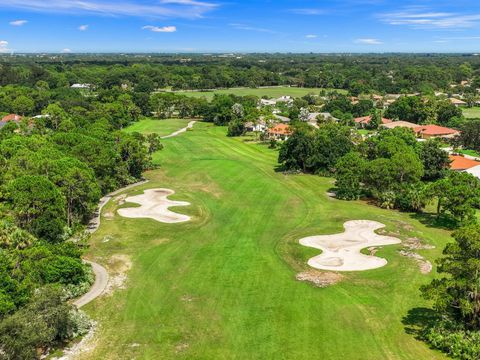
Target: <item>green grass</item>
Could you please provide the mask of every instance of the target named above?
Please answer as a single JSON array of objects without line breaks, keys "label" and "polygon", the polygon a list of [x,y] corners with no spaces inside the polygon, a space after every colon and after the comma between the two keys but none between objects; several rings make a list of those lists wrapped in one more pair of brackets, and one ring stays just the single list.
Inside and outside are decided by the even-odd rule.
[{"label": "green grass", "polygon": [[[226,138],[224,128],[198,122],[192,131],[164,141],[165,149],[153,157],[162,167],[145,175],[152,181],[128,193],[138,193],[147,188],[164,187],[174,189],[177,193],[171,198],[191,202],[191,207],[181,207],[176,211],[193,216],[193,222],[181,224],[163,224],[147,219],[126,219],[114,214],[118,206],[113,200],[104,208],[101,228],[92,236],[89,256],[113,270],[112,255],[128,255],[133,263],[124,289],[102,297],[84,308],[99,323],[94,350],[83,355],[85,359],[337,359],[345,360],[424,359],[444,359],[440,353],[433,351],[407,331],[402,321],[411,309],[417,309],[420,318],[426,304],[420,297],[419,286],[428,282],[434,275],[422,275],[414,261],[398,254],[399,245],[383,247],[377,254],[388,259],[388,265],[376,270],[346,274],[344,281],[326,288],[318,288],[295,279],[295,273],[309,269],[306,260],[319,252],[299,245],[298,240],[305,236],[341,232],[344,221],[355,219],[369,219],[386,223],[388,231],[397,233],[401,238],[416,236],[437,248],[420,253],[431,260],[438,256],[449,238],[449,232],[425,225],[408,214],[385,210],[359,202],[346,202],[329,198],[326,193],[332,185],[331,179],[308,175],[284,175],[275,171],[277,152],[259,144],[247,143],[241,138]],[[157,123],[145,121],[143,131],[159,131]]]},{"label": "green grass", "polygon": [[463,114],[466,118],[480,118],[480,107],[474,107],[470,108],[462,108]]},{"label": "green grass", "polygon": [[[266,96],[272,98],[276,98],[283,96],[301,97],[311,93],[318,95],[322,89],[320,88],[308,88],[286,87],[272,87],[268,88],[238,88],[224,89],[206,92],[190,91],[178,91],[174,93],[195,97],[204,97],[210,100],[214,95],[215,93],[220,94],[233,94],[238,96],[255,95],[259,97]],[[335,90],[342,93],[346,93],[345,90]],[[336,89],[324,89],[328,91],[333,91]]]},{"label": "green grass", "polygon": [[459,153],[472,156],[476,157],[480,157],[480,154],[474,150],[462,149],[458,151],[460,152]]},{"label": "green grass", "polygon": [[146,134],[153,133],[157,133],[161,136],[168,135],[182,128],[186,127],[190,120],[186,119],[158,119],[149,118],[136,122],[124,130],[127,132],[138,132]]}]

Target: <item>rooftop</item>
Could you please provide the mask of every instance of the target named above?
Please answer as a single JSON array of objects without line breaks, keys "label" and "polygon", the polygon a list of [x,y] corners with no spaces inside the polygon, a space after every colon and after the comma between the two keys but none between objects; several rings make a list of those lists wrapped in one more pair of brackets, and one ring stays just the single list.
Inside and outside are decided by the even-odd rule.
[{"label": "rooftop", "polygon": [[480,162],[475,160],[465,158],[465,157],[458,155],[450,155],[449,157],[452,162],[451,162],[450,166],[451,170],[466,170],[480,165]]}]

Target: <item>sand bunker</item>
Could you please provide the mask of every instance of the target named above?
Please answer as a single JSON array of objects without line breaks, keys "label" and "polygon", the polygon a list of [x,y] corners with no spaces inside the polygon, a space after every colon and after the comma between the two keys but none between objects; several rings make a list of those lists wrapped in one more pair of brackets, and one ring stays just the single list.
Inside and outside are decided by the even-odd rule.
[{"label": "sand bunker", "polygon": [[144,191],[144,194],[128,197],[124,201],[134,203],[141,205],[140,207],[132,208],[123,208],[118,210],[119,215],[129,218],[150,218],[163,223],[176,223],[189,221],[190,217],[186,215],[176,213],[169,210],[167,208],[178,206],[187,206],[191,204],[183,201],[176,201],[168,200],[167,197],[175,193],[173,190],[167,189],[150,189]]},{"label": "sand bunker", "polygon": [[386,226],[378,222],[363,220],[355,220],[344,223],[345,232],[340,234],[315,236],[307,237],[300,240],[300,244],[322,250],[322,254],[309,259],[308,263],[311,267],[322,270],[341,271],[360,271],[374,269],[387,265],[387,260],[374,256],[362,254],[360,251],[365,248],[402,243],[399,239],[394,237],[378,235],[374,231]]}]

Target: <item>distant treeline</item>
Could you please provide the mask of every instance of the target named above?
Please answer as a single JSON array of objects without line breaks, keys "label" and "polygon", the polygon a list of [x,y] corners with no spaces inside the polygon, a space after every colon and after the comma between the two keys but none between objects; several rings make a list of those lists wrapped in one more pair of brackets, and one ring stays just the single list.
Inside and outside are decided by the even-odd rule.
[{"label": "distant treeline", "polygon": [[[463,55],[317,55],[313,54],[285,55],[260,54],[225,56],[211,55],[183,55],[60,55],[0,56],[0,85],[13,84],[28,86],[33,86],[39,81],[44,81],[52,88],[64,87],[76,83],[88,83],[100,88],[109,88],[113,86],[129,85],[139,92],[148,92],[154,89],[169,87],[176,89],[201,89],[287,85],[303,87],[316,87],[333,88],[349,90],[353,95],[368,92],[394,93],[417,92],[427,92],[437,90],[449,90],[451,84],[459,84],[463,80],[478,78],[480,66],[480,57]],[[474,80],[472,89],[480,87]]]}]

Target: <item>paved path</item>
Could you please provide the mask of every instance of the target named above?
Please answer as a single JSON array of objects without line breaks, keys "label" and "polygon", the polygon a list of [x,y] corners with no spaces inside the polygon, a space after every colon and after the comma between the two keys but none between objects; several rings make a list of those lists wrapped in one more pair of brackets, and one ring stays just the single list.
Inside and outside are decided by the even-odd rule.
[{"label": "paved path", "polygon": [[178,135],[185,132],[189,129],[191,129],[196,122],[197,121],[190,121],[185,128],[183,128],[172,133],[168,135],[162,137],[160,138],[165,139],[177,136]]},{"label": "paved path", "polygon": [[102,266],[96,263],[86,260],[84,260],[85,263],[90,264],[95,275],[95,281],[90,290],[85,294],[78,299],[72,303],[79,308],[89,303],[95,299],[102,294],[106,287],[109,279],[108,273],[106,269]]},{"label": "paved path", "polygon": [[[107,286],[109,278],[107,270],[101,265],[91,261],[83,260],[86,263],[91,265],[95,276],[95,281],[90,290],[85,294],[72,303],[79,308],[89,303],[101,295]],[[99,203],[98,208],[88,226],[87,231],[91,234],[98,230],[99,226],[100,226],[101,212],[104,207],[112,197],[124,191],[148,182],[148,180],[144,180],[127,186],[117,190],[101,198]]]}]

